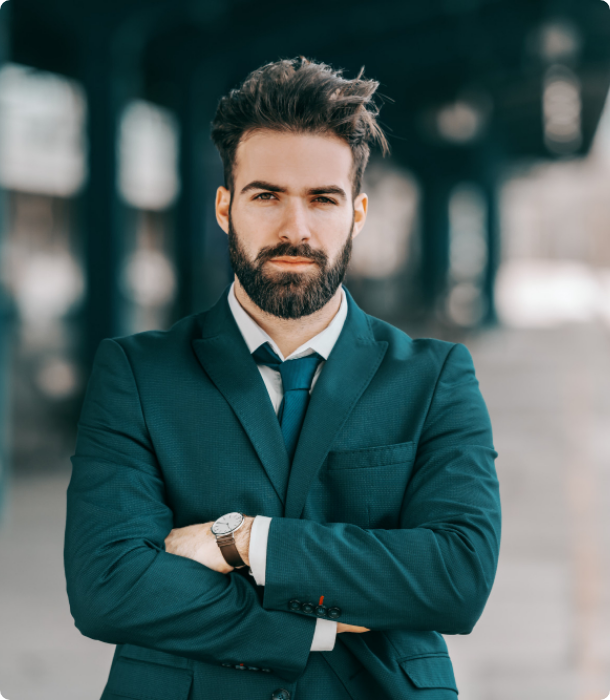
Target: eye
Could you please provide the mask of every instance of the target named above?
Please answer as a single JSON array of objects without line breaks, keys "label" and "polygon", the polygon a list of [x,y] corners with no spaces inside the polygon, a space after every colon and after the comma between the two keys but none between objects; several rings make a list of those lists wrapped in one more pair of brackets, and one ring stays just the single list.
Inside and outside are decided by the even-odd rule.
[{"label": "eye", "polygon": [[254,200],[259,199],[262,201],[271,201],[267,198],[276,196],[273,193],[269,192],[262,192],[257,195],[253,198]]},{"label": "eye", "polygon": [[323,196],[317,196],[314,201],[317,201],[323,204],[335,204],[335,201],[327,197]]}]

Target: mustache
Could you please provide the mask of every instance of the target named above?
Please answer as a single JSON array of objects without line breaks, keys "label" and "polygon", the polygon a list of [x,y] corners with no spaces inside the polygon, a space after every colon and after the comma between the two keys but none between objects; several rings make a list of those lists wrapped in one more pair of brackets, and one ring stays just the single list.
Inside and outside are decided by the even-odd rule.
[{"label": "mustache", "polygon": [[267,247],[260,249],[255,261],[261,264],[273,258],[283,256],[308,258],[322,266],[326,265],[328,258],[326,254],[320,250],[313,250],[307,243],[296,247],[287,242],[273,247]]}]

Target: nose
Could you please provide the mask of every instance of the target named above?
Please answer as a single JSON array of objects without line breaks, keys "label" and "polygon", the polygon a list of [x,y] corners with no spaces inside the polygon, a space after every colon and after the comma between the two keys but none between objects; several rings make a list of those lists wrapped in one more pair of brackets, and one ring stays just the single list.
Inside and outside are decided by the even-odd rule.
[{"label": "nose", "polygon": [[287,241],[297,246],[311,237],[307,216],[306,208],[297,197],[294,201],[289,202],[285,210],[285,215],[280,232],[280,237],[283,241]]}]

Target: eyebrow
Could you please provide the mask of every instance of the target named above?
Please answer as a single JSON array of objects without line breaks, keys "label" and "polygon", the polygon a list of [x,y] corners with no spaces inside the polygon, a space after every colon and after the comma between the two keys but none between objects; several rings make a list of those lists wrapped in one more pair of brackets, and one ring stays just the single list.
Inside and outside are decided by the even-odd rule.
[{"label": "eyebrow", "polygon": [[[252,181],[242,188],[241,193],[242,194],[252,190],[264,190],[273,192],[286,193],[289,188],[263,181]],[[310,188],[304,192],[307,195],[320,195],[333,194],[341,197],[346,198],[346,194],[344,190],[338,186],[330,185],[320,187]]]},{"label": "eyebrow", "polygon": [[275,192],[279,192],[283,193],[287,192],[287,188],[277,185],[263,181],[253,181],[248,184],[242,188],[241,192],[242,194],[252,190],[260,189]]},{"label": "eyebrow", "polygon": [[341,197],[346,198],[346,194],[344,190],[340,187],[331,185],[331,186],[320,187],[307,190],[307,195],[317,195],[332,194],[337,195]]}]

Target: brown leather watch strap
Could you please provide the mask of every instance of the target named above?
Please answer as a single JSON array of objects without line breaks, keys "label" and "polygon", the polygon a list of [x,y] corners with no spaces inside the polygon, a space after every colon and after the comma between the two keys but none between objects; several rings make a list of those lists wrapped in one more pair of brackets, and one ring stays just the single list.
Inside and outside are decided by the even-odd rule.
[{"label": "brown leather watch strap", "polygon": [[228,533],[230,534],[216,536],[216,539],[221,551],[221,553],[227,563],[235,568],[242,568],[246,565],[238,551],[235,542],[233,533]]}]

